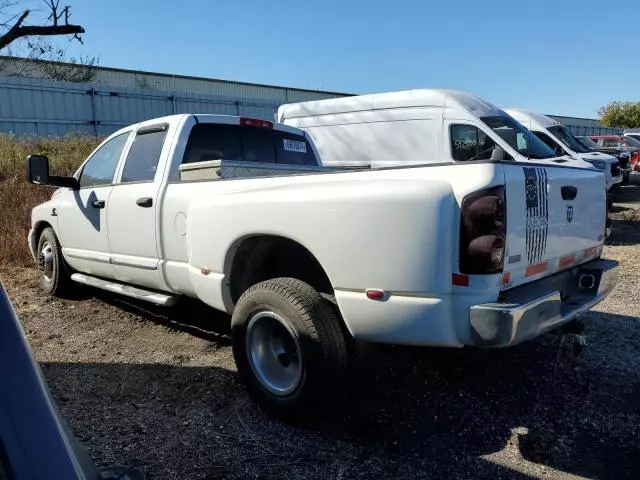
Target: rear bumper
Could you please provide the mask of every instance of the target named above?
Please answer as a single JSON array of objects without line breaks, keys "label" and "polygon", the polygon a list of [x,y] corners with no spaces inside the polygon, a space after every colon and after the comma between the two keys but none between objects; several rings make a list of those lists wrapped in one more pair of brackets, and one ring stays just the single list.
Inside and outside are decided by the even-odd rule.
[{"label": "rear bumper", "polygon": [[[499,303],[491,303],[472,306],[470,310],[470,321],[474,345],[488,347],[502,347],[514,345],[537,336],[570,321],[603,300],[613,289],[617,280],[618,270],[618,262],[610,260],[596,260],[507,292]],[[581,288],[578,280],[585,275],[586,284]],[[592,278],[594,285],[589,285]]]}]

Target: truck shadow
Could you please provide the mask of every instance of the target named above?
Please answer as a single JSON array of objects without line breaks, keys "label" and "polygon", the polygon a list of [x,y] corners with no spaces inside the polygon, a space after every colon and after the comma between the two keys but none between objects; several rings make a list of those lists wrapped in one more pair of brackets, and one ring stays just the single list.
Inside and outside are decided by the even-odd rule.
[{"label": "truck shadow", "polygon": [[108,304],[173,330],[184,332],[198,338],[224,346],[230,345],[230,315],[213,309],[199,301],[184,297],[174,306],[168,308],[155,306],[145,302],[116,295],[96,289],[84,288],[77,293],[78,298],[85,296],[93,296]]},{"label": "truck shadow", "polygon": [[[45,366],[45,372],[61,381],[57,393],[67,399],[69,416],[74,417],[73,403],[90,401],[99,414],[90,421],[100,421],[100,409],[113,415],[120,407],[128,411],[125,429],[138,430],[138,437],[128,436],[137,448],[112,454],[131,463],[131,451],[145,452],[145,434],[161,435],[172,449],[148,452],[142,463],[164,462],[147,456],[170,455],[176,465],[191,469],[200,464],[203,472],[222,464],[225,472],[214,478],[253,476],[266,473],[261,458],[274,452],[307,466],[296,467],[301,478],[412,478],[426,475],[453,478],[531,478],[526,474],[498,464],[506,458],[523,458],[533,463],[528,468],[550,467],[561,472],[601,479],[637,478],[640,467],[640,403],[640,376],[629,359],[636,356],[640,342],[640,323],[637,317],[591,312],[587,314],[587,334],[594,343],[575,359],[569,343],[558,347],[558,337],[549,335],[506,350],[453,350],[382,346],[373,347],[351,380],[351,388],[339,404],[306,424],[285,424],[265,416],[248,399],[233,372],[214,367],[207,368],[165,365],[85,365]],[[105,294],[103,300],[149,320],[224,345],[229,345],[229,317],[195,305],[182,304],[170,310],[154,309]],[[111,439],[98,439],[103,448],[113,448],[122,432],[109,424]],[[96,428],[77,420],[80,432]]]}]

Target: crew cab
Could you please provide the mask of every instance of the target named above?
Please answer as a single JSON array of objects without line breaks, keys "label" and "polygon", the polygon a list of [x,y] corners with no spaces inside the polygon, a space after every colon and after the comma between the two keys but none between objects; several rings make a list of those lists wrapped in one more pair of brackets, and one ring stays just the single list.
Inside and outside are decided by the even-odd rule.
[{"label": "crew cab", "polygon": [[[616,284],[617,262],[602,259],[606,212],[604,175],[592,168],[567,167],[565,163],[507,160],[518,155],[511,145],[469,107],[468,96],[424,92],[417,97],[440,105],[443,130],[434,151],[424,150],[422,163],[381,167],[371,165],[331,166],[331,159],[319,158],[312,134],[293,127],[265,121],[224,116],[183,114],[150,120],[121,129],[106,139],[71,177],[50,176],[48,158],[37,154],[27,158],[27,179],[33,183],[58,187],[49,201],[33,208],[28,246],[39,266],[40,286],[51,295],[62,295],[77,282],[162,305],[171,305],[183,296],[196,298],[215,309],[230,313],[233,350],[238,370],[252,397],[268,410],[281,415],[299,414],[337,394],[353,360],[353,340],[457,348],[465,346],[509,347],[569,322],[604,298]],[[489,105],[492,126],[502,121],[514,132],[499,131],[507,138],[517,137],[518,145],[545,157],[550,151],[515,121]],[[429,148],[417,123],[394,123],[399,157],[410,153],[403,141],[413,135],[415,148]],[[484,157],[464,130],[493,143],[494,159]],[[432,114],[428,107],[410,110],[411,115]],[[470,149],[478,152],[460,161],[455,158]],[[349,99],[364,104],[377,96]]]}]

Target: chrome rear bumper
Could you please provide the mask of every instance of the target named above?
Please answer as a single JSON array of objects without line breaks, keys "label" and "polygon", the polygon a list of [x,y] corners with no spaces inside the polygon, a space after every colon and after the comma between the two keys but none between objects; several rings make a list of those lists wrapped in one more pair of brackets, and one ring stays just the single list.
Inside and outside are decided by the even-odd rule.
[{"label": "chrome rear bumper", "polygon": [[568,322],[603,300],[613,289],[617,280],[619,266],[617,261],[607,260],[596,260],[521,287],[505,292],[499,303],[480,304],[471,307],[470,321],[475,346],[495,347],[510,346],[528,340]]}]

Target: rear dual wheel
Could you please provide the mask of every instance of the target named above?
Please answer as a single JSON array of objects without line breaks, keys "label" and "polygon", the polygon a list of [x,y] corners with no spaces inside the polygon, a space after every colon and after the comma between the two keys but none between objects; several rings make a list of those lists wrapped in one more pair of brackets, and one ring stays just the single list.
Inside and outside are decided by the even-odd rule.
[{"label": "rear dual wheel", "polygon": [[341,322],[331,305],[313,288],[300,280],[289,278],[277,278],[254,285],[241,296],[233,313],[232,322],[233,350],[239,374],[250,394],[258,404],[278,416],[291,417],[307,413],[335,398],[340,389],[348,367],[348,356],[347,343]]}]

